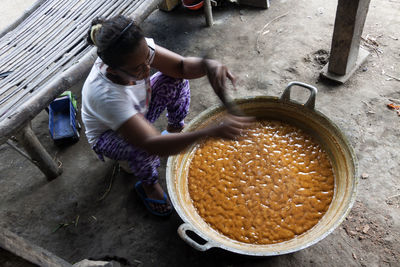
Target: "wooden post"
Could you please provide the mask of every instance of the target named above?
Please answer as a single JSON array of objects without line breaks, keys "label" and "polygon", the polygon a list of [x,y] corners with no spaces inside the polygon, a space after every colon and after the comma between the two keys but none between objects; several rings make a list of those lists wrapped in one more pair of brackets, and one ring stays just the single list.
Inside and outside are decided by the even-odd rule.
[{"label": "wooden post", "polygon": [[370,2],[370,0],[338,0],[338,4],[333,35],[329,63],[324,68],[321,73],[322,76],[336,81],[344,84],[352,74],[365,60],[369,53],[360,47],[361,36],[364,26]]},{"label": "wooden post", "polygon": [[206,23],[209,27],[213,25],[213,20],[212,11],[211,0],[204,0],[204,10],[206,19]]},{"label": "wooden post", "polygon": [[62,173],[62,169],[58,165],[51,157],[41,144],[37,138],[31,127],[31,123],[29,122],[16,137],[18,141],[24,148],[27,153],[32,159],[32,160],[37,166],[46,176],[48,180],[52,180],[58,176]]},{"label": "wooden post", "polygon": [[59,257],[44,249],[31,243],[6,229],[0,227],[0,247],[1,247],[22,258],[26,260],[39,266],[54,267],[71,267],[72,265]]}]

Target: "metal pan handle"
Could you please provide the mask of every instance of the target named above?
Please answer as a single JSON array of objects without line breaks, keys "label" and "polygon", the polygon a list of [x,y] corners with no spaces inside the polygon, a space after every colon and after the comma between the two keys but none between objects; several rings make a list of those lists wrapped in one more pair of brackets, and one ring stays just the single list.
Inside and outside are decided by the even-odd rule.
[{"label": "metal pan handle", "polygon": [[186,233],[188,230],[193,232],[200,236],[197,232],[191,225],[187,223],[184,223],[180,225],[177,231],[179,235],[184,241],[195,249],[201,251],[205,251],[213,247],[215,247],[214,246],[213,242],[206,240],[207,242],[204,244],[203,245],[198,243],[188,236]]},{"label": "metal pan handle", "polygon": [[290,82],[282,94],[281,98],[281,101],[286,102],[290,102],[290,91],[291,87],[295,85],[303,87],[309,90],[310,91],[310,95],[308,101],[303,105],[310,109],[314,110],[315,106],[315,100],[317,92],[318,91],[316,87],[300,82],[294,81],[295,82]]}]

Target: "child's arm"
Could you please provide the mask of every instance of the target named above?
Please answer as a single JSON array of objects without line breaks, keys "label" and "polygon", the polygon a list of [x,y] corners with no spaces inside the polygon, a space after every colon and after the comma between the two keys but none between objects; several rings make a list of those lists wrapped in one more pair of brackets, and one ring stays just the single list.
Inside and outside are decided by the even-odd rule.
[{"label": "child's arm", "polygon": [[226,116],[222,123],[204,128],[193,132],[162,135],[140,114],[136,114],[123,124],[117,131],[130,143],[135,146],[143,149],[149,153],[161,156],[173,155],[178,153],[199,139],[204,137],[211,136],[231,139],[240,134],[241,130],[249,126],[253,120],[253,118],[245,117],[238,117],[230,115]]}]

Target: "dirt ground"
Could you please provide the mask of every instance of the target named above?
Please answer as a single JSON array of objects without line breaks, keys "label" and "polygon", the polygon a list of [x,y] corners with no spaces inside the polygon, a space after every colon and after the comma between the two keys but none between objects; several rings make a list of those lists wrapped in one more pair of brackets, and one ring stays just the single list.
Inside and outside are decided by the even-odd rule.
[{"label": "dirt ground", "polygon": [[[388,76],[400,78],[400,2],[393,0],[372,0],[363,36],[367,42],[362,42],[372,52],[367,60],[346,84],[339,86],[319,79],[325,52],[329,52],[337,1],[307,0],[291,1],[271,1],[271,9],[265,10],[230,5],[214,10],[215,26],[207,28],[201,12],[189,12],[180,8],[170,13],[155,11],[143,24],[144,31],[159,44],[186,56],[200,55],[207,51],[226,64],[239,78],[238,92],[232,93],[233,97],[260,95],[280,96],[287,83],[295,80],[315,85],[318,89],[316,108],[327,116],[340,127],[356,151],[361,176],[355,204],[347,219],[330,235],[315,245],[295,253],[273,257],[248,257],[216,249],[205,252],[197,252],[178,237],[176,230],[182,222],[176,212],[169,219],[159,219],[149,215],[132,190],[133,179],[123,173],[117,174],[106,197],[99,201],[109,186],[113,169],[113,162],[100,162],[90,148],[84,135],[77,144],[60,148],[54,145],[48,134],[48,115],[43,111],[33,122],[33,128],[48,151],[62,161],[64,174],[49,183],[38,169],[6,145],[0,146],[0,225],[52,252],[71,263],[87,258],[99,259],[108,256],[127,260],[131,266],[359,266],[400,266],[400,130],[400,117],[385,105],[400,99],[400,80]],[[191,81],[192,101],[188,121],[211,105],[218,103],[206,78]],[[302,101],[307,98],[307,94],[297,89],[292,98]],[[160,169],[161,183],[165,186],[165,158]],[[158,129],[164,129],[167,120],[163,116],[157,124]],[[81,83],[72,89],[80,98]],[[259,32],[269,22],[264,31],[264,36]],[[57,229],[60,224],[70,225]]]}]

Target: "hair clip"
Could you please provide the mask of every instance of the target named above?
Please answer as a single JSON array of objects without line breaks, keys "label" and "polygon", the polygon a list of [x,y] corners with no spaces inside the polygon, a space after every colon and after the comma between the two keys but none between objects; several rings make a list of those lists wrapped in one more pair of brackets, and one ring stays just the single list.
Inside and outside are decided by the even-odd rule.
[{"label": "hair clip", "polygon": [[107,49],[108,49],[115,45],[121,38],[129,29],[134,23],[133,19],[121,32],[108,46]]}]

